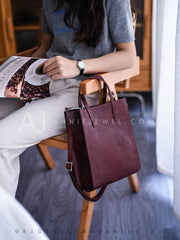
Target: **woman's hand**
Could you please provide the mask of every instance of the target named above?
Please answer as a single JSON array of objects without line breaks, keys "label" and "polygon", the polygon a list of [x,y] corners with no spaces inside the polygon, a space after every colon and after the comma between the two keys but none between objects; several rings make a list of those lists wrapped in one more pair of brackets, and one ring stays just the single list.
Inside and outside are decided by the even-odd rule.
[{"label": "woman's hand", "polygon": [[62,79],[73,78],[79,75],[80,71],[78,67],[77,66],[77,61],[68,59],[61,56],[57,56],[47,60],[44,64],[43,71],[45,73],[53,80]]}]

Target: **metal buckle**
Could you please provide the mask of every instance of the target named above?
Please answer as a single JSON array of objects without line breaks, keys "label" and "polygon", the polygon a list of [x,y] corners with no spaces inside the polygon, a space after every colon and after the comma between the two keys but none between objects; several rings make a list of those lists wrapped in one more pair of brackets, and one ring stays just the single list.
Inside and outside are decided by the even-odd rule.
[{"label": "metal buckle", "polygon": [[70,172],[72,171],[73,162],[68,161],[67,160],[65,169]]},{"label": "metal buckle", "polygon": [[65,111],[69,111],[83,109],[80,107],[67,107],[66,106]]}]

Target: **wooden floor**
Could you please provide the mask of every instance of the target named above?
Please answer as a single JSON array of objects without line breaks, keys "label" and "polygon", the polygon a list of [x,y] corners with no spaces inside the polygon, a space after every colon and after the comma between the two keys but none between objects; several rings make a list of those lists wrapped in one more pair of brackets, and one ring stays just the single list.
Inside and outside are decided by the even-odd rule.
[{"label": "wooden floor", "polygon": [[[140,181],[141,187],[139,194],[132,194],[127,179],[109,185],[103,197],[95,205],[89,240],[176,240],[180,239],[180,221],[177,221],[173,215],[173,188],[172,179],[157,172],[156,167],[155,140],[155,125],[151,115],[151,107],[150,94],[145,94],[146,104],[146,113],[142,119],[139,115],[139,106],[137,101],[129,101],[132,122],[141,161],[141,171],[138,173]],[[51,240],[75,240],[77,234],[81,208],[82,200],[81,196],[77,193],[72,184],[67,172],[65,170],[65,162],[67,158],[67,152],[62,150],[50,149],[55,161],[56,167],[54,170],[48,171],[35,146],[25,151],[21,156],[21,174],[17,194],[17,198],[40,224]]]}]

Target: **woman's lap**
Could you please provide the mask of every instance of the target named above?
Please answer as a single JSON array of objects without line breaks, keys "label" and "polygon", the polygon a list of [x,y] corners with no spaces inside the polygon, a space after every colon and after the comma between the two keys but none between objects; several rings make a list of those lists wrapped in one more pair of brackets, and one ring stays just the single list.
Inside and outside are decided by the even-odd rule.
[{"label": "woman's lap", "polygon": [[6,117],[0,121],[0,130],[1,134],[0,139],[0,146],[19,145],[33,145],[46,138],[56,135],[65,131],[64,114],[64,109],[67,105],[70,106],[74,106],[76,101],[75,94],[70,94],[62,95],[64,94],[52,96],[51,97],[27,103],[22,107],[10,114]]},{"label": "woman's lap", "polygon": [[[74,107],[78,106],[78,99],[79,81],[73,79],[72,81],[66,79],[66,83],[62,82],[56,82],[52,85],[50,90],[51,96],[47,98],[42,99],[33,101],[24,105],[18,101],[17,104],[13,103],[16,110],[19,107],[21,107],[13,112],[6,117],[0,120],[0,147],[7,147],[9,146],[14,147],[31,146],[39,142],[44,139],[57,135],[66,131],[64,116],[64,111],[65,107]],[[97,93],[89,98],[90,104],[97,104]],[[0,100],[0,107],[1,105],[1,98]],[[1,114],[1,107],[0,112],[1,116]]]}]

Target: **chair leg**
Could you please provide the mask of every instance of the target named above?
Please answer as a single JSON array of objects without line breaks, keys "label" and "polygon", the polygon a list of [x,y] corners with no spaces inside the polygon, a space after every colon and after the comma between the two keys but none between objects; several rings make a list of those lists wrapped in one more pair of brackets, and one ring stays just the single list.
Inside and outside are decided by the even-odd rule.
[{"label": "chair leg", "polygon": [[[88,200],[83,199],[83,203],[82,208],[80,221],[78,235],[77,240],[88,240],[89,233],[91,224],[92,217],[94,205],[94,202],[86,201]],[[88,193],[87,192],[88,196],[92,197],[95,196],[96,192],[96,190],[94,191]]]},{"label": "chair leg", "polygon": [[55,166],[54,162],[48,150],[46,145],[41,144],[37,144],[37,147],[46,165],[49,169],[53,169]]},{"label": "chair leg", "polygon": [[133,192],[137,193],[138,192],[140,188],[139,181],[137,174],[136,173],[131,175],[128,177],[129,182],[132,192]]}]

